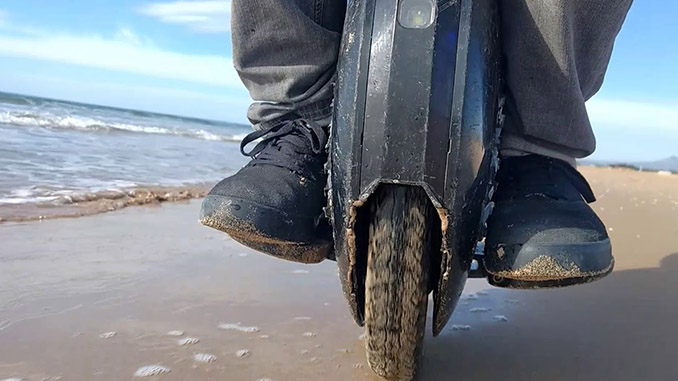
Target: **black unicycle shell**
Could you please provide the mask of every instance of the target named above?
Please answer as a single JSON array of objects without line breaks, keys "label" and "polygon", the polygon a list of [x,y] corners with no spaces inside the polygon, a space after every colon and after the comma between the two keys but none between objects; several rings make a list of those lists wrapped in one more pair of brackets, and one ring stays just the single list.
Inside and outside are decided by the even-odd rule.
[{"label": "black unicycle shell", "polygon": [[365,251],[361,214],[366,213],[363,207],[380,184],[404,184],[423,188],[438,212],[442,243],[437,283],[434,287],[434,334],[438,334],[447,322],[460,296],[467,277],[475,246],[490,208],[489,199],[497,166],[497,141],[501,112],[500,59],[496,0],[455,0],[437,2],[436,23],[424,29],[407,29],[398,22],[397,13],[400,2],[392,0],[357,0],[349,2],[340,54],[330,148],[329,213],[333,226],[335,249],[343,289],[356,322],[363,324]]}]

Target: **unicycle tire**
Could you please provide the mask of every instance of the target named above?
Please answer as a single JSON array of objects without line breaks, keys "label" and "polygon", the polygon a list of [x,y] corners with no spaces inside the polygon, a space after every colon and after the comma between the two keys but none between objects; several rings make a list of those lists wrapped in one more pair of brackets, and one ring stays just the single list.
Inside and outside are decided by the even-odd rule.
[{"label": "unicycle tire", "polygon": [[369,228],[368,255],[365,288],[365,341],[368,363],[374,372],[388,380],[410,380],[414,377],[423,347],[428,300],[430,259],[429,250],[431,213],[435,212],[422,188],[404,186],[382,185],[375,194],[372,202]]}]

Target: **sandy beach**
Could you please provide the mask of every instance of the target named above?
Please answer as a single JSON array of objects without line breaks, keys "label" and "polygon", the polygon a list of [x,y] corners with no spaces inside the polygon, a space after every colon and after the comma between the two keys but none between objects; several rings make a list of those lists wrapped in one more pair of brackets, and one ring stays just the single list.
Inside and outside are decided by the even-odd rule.
[{"label": "sandy beach", "polygon": [[[143,379],[135,376],[164,371],[147,379],[170,380],[374,380],[365,361],[360,329],[352,321],[340,291],[334,262],[310,266],[279,261],[243,247],[222,234],[197,224],[199,199],[153,206],[132,207],[105,214],[74,218],[0,224],[0,380],[13,377],[26,380],[120,380]],[[484,280],[469,281],[463,299],[446,330],[437,338],[428,337],[420,380],[639,380],[676,380],[678,366],[678,176],[603,168],[582,168],[600,199],[594,206],[608,226],[617,262],[615,273],[592,285],[545,291],[520,291],[491,288]]]}]

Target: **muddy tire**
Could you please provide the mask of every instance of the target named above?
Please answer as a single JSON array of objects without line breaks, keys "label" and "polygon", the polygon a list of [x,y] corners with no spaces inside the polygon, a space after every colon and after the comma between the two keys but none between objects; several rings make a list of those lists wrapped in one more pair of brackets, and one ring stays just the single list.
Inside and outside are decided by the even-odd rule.
[{"label": "muddy tire", "polygon": [[369,228],[368,258],[365,288],[365,338],[368,363],[375,373],[389,380],[411,380],[414,376],[423,345],[427,310],[430,256],[428,250],[430,238],[429,226],[433,210],[424,191],[420,188],[400,186],[381,186],[371,204],[371,219]]}]

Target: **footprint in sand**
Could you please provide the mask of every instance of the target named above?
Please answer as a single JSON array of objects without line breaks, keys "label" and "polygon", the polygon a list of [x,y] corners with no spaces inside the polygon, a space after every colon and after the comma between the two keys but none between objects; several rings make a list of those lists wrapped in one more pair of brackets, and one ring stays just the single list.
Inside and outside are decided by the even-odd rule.
[{"label": "footprint in sand", "polygon": [[156,365],[151,365],[140,367],[134,374],[135,377],[149,377],[166,373],[169,373],[171,370],[168,368],[158,364],[154,364]]}]

